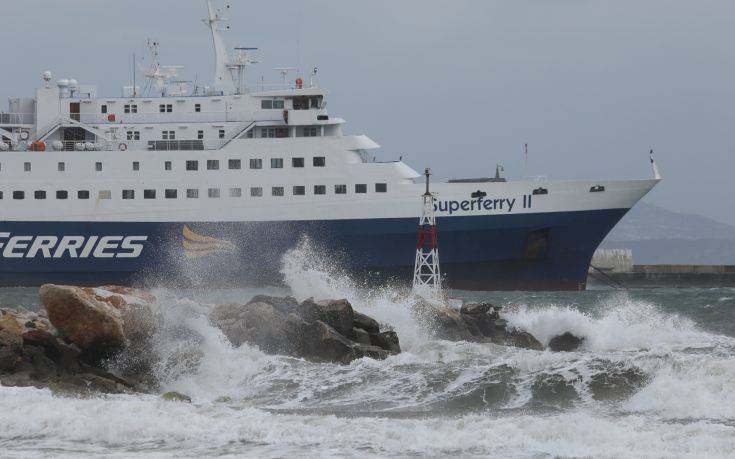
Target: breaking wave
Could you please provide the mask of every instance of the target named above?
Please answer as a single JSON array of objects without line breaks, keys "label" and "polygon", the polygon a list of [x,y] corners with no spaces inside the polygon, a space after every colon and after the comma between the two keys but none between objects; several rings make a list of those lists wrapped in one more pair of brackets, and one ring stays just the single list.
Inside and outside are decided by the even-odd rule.
[{"label": "breaking wave", "polygon": [[[156,290],[157,307],[164,324],[153,345],[159,361],[155,369],[161,392],[173,390],[192,396],[193,404],[163,402],[157,395],[127,395],[82,399],[55,397],[47,390],[0,388],[0,447],[11,455],[28,456],[39,450],[54,454],[128,457],[145,454],[192,456],[231,455],[278,457],[291,455],[382,456],[441,455],[515,457],[562,456],[633,456],[728,457],[735,446],[735,338],[707,331],[681,308],[671,311],[659,297],[643,298],[627,293],[578,294],[573,302],[548,301],[541,295],[508,310],[508,324],[528,330],[545,343],[565,331],[586,338],[581,349],[568,353],[541,352],[491,345],[436,340],[426,333],[409,311],[413,300],[405,287],[374,289],[357,284],[342,274],[338,265],[304,241],[284,258],[282,272],[290,294],[301,300],[308,298],[348,298],[354,308],[396,328],[404,352],[383,361],[360,359],[348,365],[318,364],[288,357],[267,355],[248,344],[236,348],[206,319],[213,306],[227,296],[223,292],[194,296],[185,291]],[[247,301],[255,292],[237,291],[233,300]],[[494,301],[518,302],[494,295]]]}]

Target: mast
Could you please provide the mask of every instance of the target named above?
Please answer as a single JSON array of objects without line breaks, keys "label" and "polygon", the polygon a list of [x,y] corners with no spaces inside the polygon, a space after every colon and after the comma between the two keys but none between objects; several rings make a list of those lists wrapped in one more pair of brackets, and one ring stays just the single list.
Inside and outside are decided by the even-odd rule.
[{"label": "mast", "polygon": [[219,23],[225,19],[221,17],[219,10],[215,9],[211,0],[206,0],[208,11],[208,18],[203,21],[210,27],[212,35],[215,57],[215,72],[213,85],[214,91],[220,91],[224,94],[233,94],[235,91],[235,85],[231,73],[228,68],[229,62],[229,58],[223,36],[219,27]]}]

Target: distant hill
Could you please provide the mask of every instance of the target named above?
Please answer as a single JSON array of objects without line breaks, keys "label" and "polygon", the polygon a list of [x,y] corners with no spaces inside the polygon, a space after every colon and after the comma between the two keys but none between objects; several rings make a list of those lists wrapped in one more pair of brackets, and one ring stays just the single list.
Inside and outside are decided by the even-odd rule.
[{"label": "distant hill", "polygon": [[702,216],[671,211],[651,204],[639,203],[624,217],[603,242],[601,248],[629,248],[633,250],[634,262],[638,264],[735,264],[735,227]]}]

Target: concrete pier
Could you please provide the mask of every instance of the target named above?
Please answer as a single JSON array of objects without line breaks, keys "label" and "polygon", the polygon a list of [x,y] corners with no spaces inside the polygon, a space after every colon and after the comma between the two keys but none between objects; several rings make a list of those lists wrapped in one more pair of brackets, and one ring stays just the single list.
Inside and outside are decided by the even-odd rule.
[{"label": "concrete pier", "polygon": [[591,268],[588,285],[606,285],[627,288],[654,288],[659,287],[682,288],[697,288],[735,287],[735,266],[721,265],[633,265],[631,269],[622,271],[616,270],[608,270],[598,271]]}]

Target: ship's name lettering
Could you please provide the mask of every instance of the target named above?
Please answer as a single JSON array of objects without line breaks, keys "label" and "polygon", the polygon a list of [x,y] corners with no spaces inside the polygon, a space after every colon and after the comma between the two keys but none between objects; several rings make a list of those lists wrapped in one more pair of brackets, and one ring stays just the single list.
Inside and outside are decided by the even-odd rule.
[{"label": "ship's name lettering", "polygon": [[8,259],[19,258],[35,258],[39,256],[45,258],[136,258],[140,257],[144,248],[144,242],[148,241],[148,236],[122,236],[118,235],[92,236],[29,236],[21,235],[15,236],[7,232],[0,232],[0,257]]},{"label": "ship's name lettering", "polygon": [[[473,199],[463,200],[435,200],[434,205],[434,212],[445,213],[451,215],[460,211],[468,212],[477,211],[490,211],[510,213],[516,208],[517,198],[490,198],[478,197]],[[531,199],[524,195],[523,198],[523,208],[531,208]]]}]

